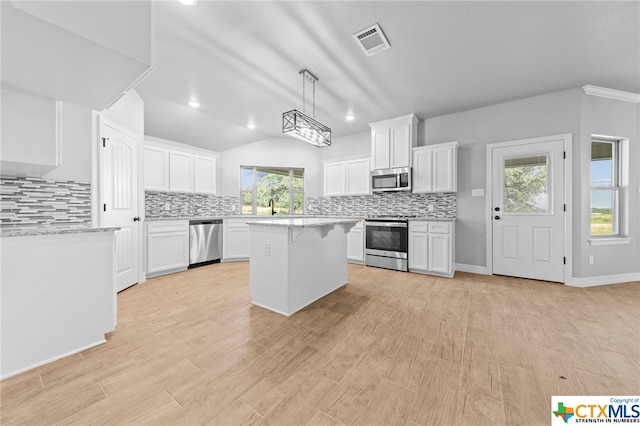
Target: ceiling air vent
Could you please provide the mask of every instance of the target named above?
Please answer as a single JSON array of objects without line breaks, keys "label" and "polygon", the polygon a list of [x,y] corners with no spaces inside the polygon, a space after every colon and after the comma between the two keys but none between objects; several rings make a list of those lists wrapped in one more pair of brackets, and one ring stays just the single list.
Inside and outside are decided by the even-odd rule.
[{"label": "ceiling air vent", "polygon": [[379,25],[376,24],[372,26],[362,30],[353,35],[354,38],[367,56],[370,56],[390,47],[390,45]]}]

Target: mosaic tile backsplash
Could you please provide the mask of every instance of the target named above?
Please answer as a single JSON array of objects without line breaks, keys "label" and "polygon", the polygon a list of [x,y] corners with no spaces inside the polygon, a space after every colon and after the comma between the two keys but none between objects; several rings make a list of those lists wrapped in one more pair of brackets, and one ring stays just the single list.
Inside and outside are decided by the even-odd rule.
[{"label": "mosaic tile backsplash", "polygon": [[145,191],[145,215],[147,219],[178,217],[184,218],[189,217],[202,217],[231,216],[238,215],[240,211],[240,197],[220,196],[205,194],[171,193]]},{"label": "mosaic tile backsplash", "polygon": [[[400,215],[436,218],[456,218],[456,193],[443,193],[421,194],[398,192],[383,192],[370,195],[352,196],[318,197],[306,197],[305,214],[310,215],[337,216],[356,216],[361,217],[376,216],[396,216]],[[434,211],[428,211],[428,204],[433,204]]]},{"label": "mosaic tile backsplash", "polygon": [[91,225],[91,185],[87,183],[68,181],[48,180],[36,178],[19,178],[1,177],[0,182],[0,222],[2,227],[17,226],[42,226],[67,224],[87,226]]}]

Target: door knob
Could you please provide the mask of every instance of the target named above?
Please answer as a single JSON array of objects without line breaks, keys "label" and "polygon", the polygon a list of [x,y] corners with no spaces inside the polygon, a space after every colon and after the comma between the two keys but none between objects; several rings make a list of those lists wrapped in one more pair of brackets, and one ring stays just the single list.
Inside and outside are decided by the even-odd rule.
[{"label": "door knob", "polygon": [[135,222],[142,220],[139,218],[141,217],[134,217],[133,220]]},{"label": "door knob", "polygon": [[493,218],[496,220],[500,220],[500,216],[497,215]]}]

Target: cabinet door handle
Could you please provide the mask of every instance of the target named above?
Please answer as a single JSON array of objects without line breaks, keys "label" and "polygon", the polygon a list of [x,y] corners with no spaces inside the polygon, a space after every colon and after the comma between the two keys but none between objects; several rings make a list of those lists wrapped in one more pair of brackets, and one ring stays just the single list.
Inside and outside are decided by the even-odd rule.
[{"label": "cabinet door handle", "polygon": [[500,220],[500,216],[497,215],[493,218],[496,220]]},{"label": "cabinet door handle", "polygon": [[142,220],[139,218],[141,217],[134,217],[133,220],[135,222]]}]

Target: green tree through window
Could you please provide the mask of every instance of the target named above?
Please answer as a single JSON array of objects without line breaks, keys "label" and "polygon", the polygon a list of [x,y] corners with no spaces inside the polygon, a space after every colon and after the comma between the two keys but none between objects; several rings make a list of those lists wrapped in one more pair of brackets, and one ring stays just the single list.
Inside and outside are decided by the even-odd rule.
[{"label": "green tree through window", "polygon": [[304,169],[282,168],[253,167],[241,166],[241,188],[242,214],[272,215],[272,210],[275,215],[298,214],[303,214],[304,202]]}]

